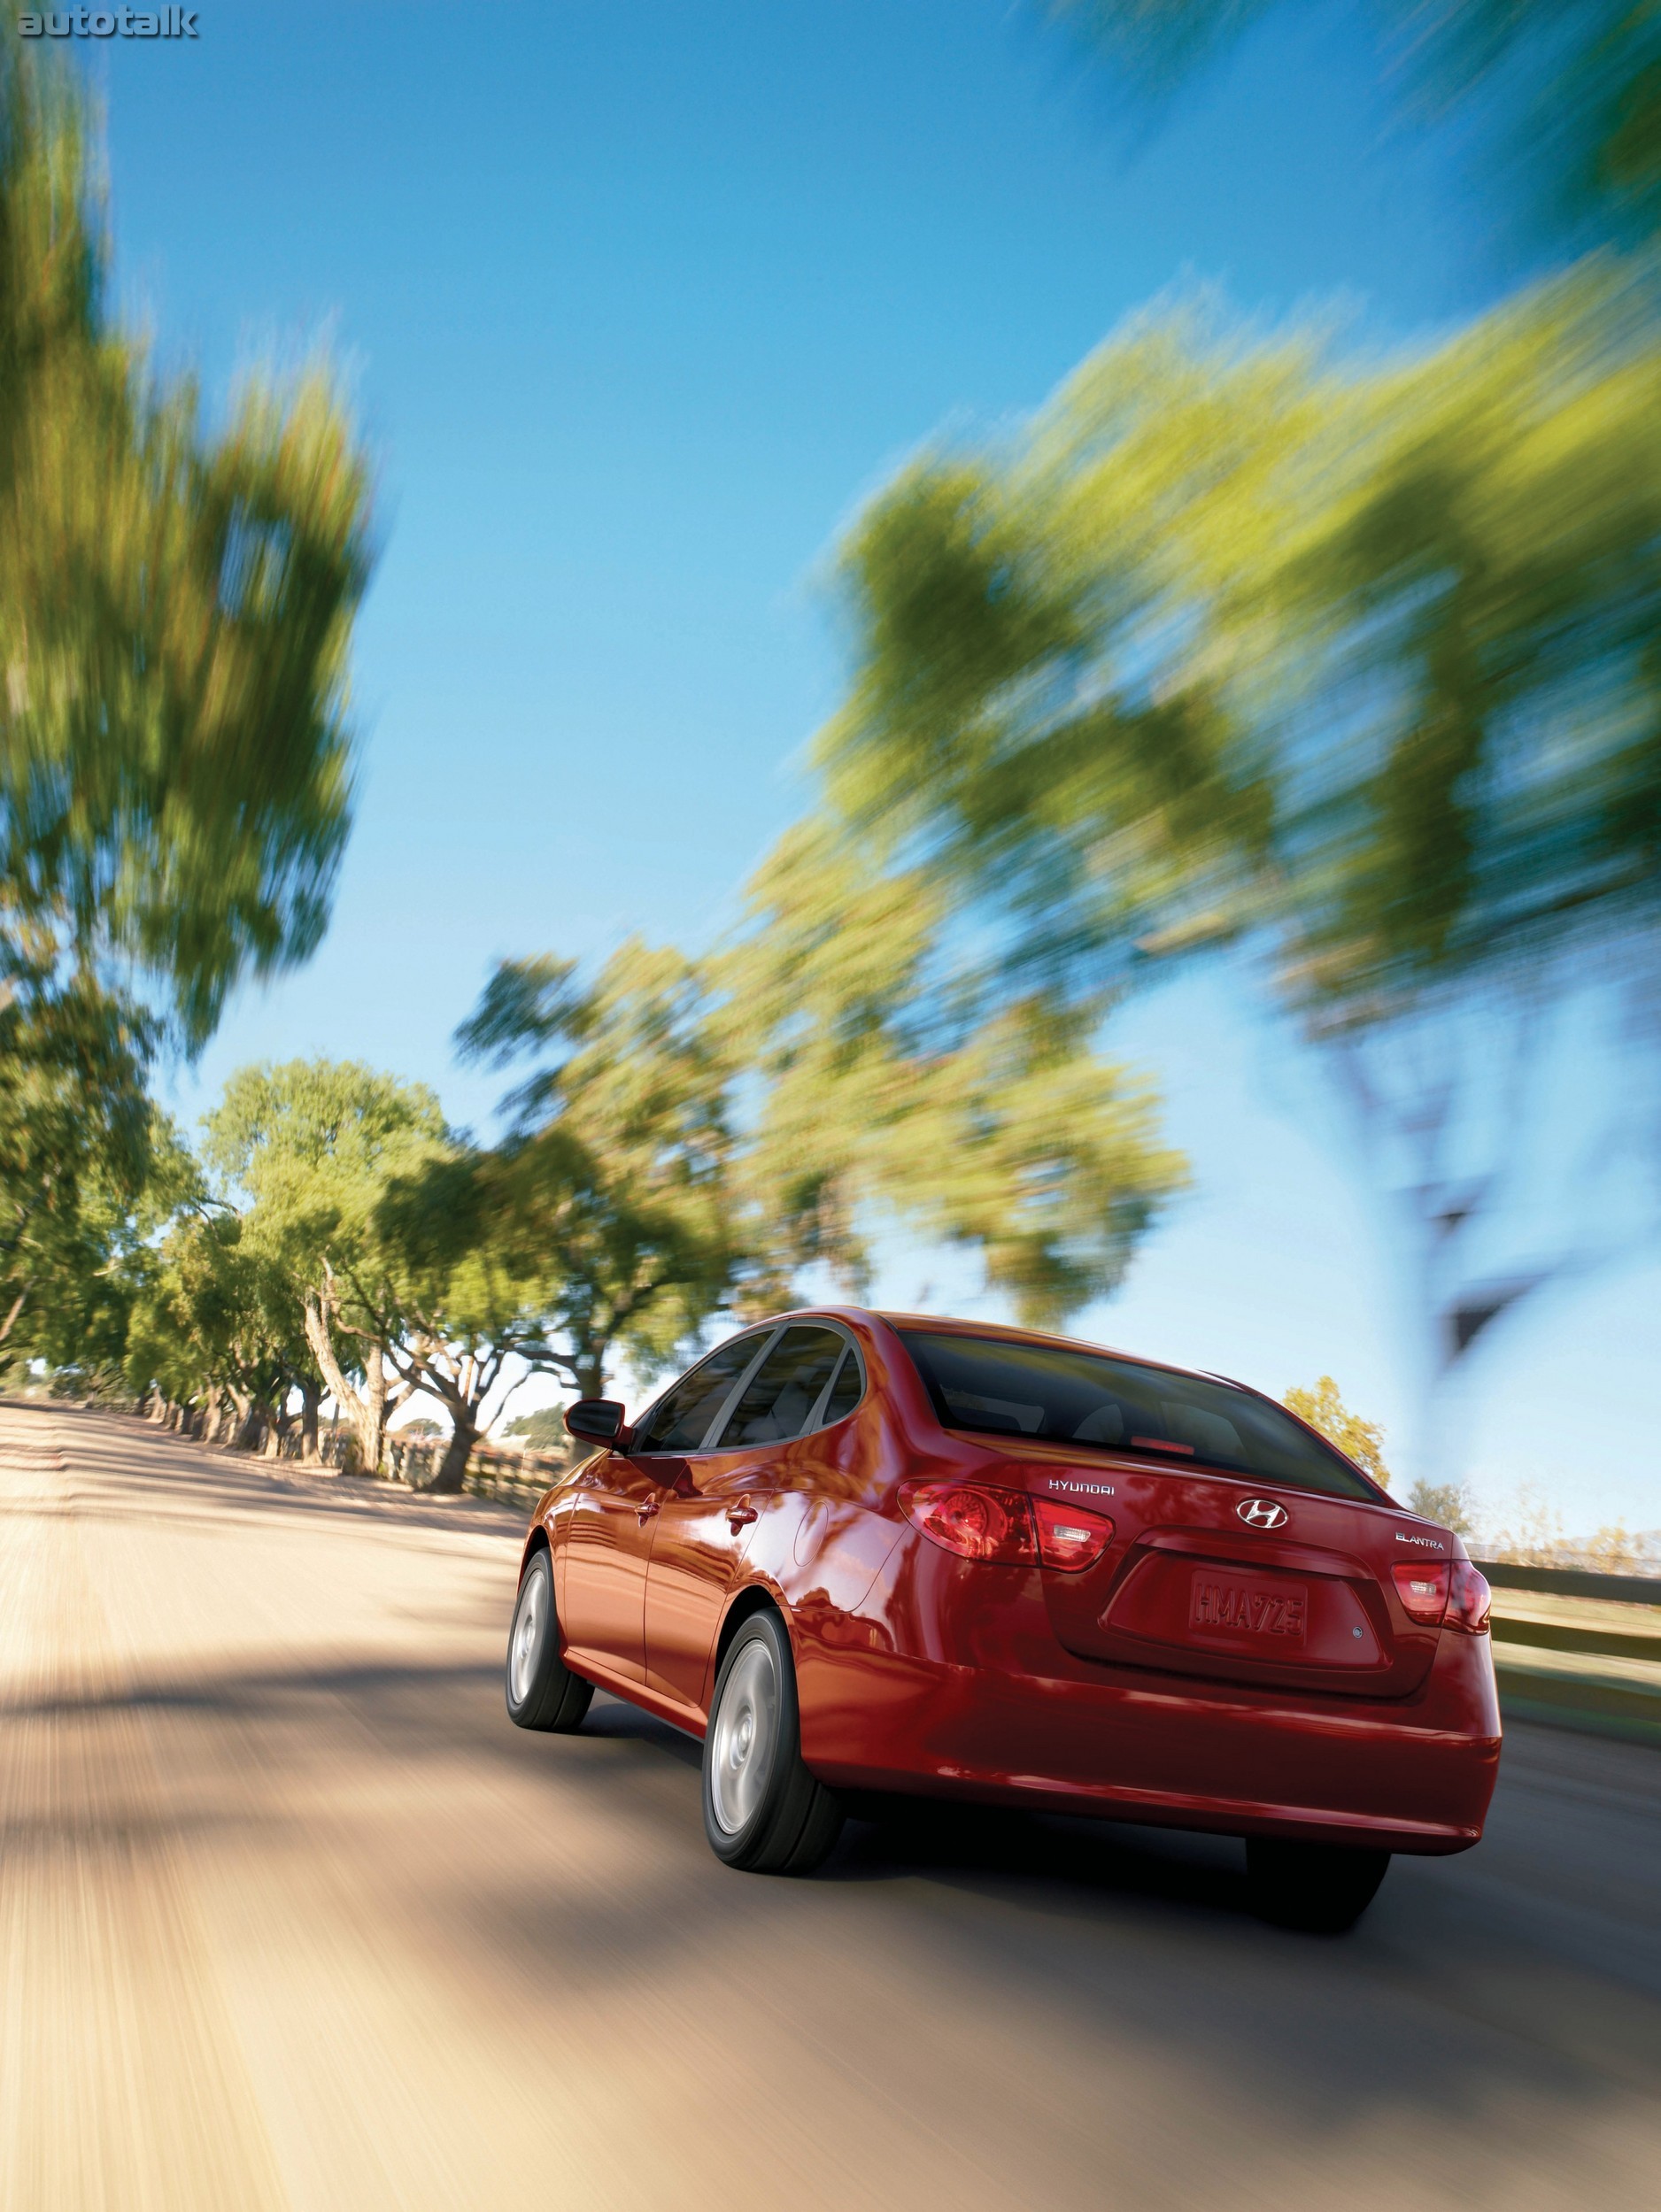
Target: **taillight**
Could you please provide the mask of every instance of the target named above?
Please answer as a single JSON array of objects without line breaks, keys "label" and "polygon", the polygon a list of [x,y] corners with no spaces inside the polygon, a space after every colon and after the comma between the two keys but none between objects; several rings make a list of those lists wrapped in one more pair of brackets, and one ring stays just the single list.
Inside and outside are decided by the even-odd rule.
[{"label": "taillight", "polygon": [[928,1538],[950,1553],[977,1561],[1022,1565],[1036,1565],[1038,1552],[1029,1499],[1024,1491],[962,1483],[925,1481],[904,1484],[898,1499],[909,1521]]},{"label": "taillight", "polygon": [[1107,1516],[1047,1498],[1032,1499],[1024,1491],[977,1483],[949,1482],[911,1482],[901,1486],[899,1501],[910,1521],[931,1540],[962,1557],[993,1562],[1024,1565],[1038,1563],[1064,1571],[1079,1571],[1097,1562],[1114,1537],[1114,1523]]},{"label": "taillight", "polygon": [[1445,1561],[1433,1563],[1406,1563],[1395,1565],[1393,1571],[1396,1590],[1405,1609],[1413,1620],[1427,1623],[1441,1622],[1448,1603],[1449,1586],[1449,1566]]},{"label": "taillight", "polygon": [[1114,1524],[1109,1517],[1041,1496],[1031,1501],[1037,1521],[1040,1553],[1044,1566],[1076,1572],[1095,1563],[1114,1537]]},{"label": "taillight", "polygon": [[1475,1635],[1488,1632],[1490,1622],[1491,1590],[1483,1574],[1468,1561],[1457,1560],[1452,1563],[1450,1590],[1445,1624]]}]

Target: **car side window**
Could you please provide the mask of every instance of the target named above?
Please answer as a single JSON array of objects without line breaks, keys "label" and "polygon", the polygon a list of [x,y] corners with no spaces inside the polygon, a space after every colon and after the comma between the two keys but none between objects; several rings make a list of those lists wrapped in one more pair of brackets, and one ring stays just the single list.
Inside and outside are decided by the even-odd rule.
[{"label": "car side window", "polygon": [[846,1347],[846,1339],[833,1330],[800,1323],[785,1330],[747,1385],[720,1433],[719,1448],[728,1450],[787,1440],[804,1432]]},{"label": "car side window", "polygon": [[819,1425],[828,1427],[842,1421],[854,1410],[862,1395],[863,1377],[858,1353],[849,1345],[845,1353],[819,1418]]},{"label": "car side window", "polygon": [[635,1453],[696,1452],[702,1449],[710,1427],[734,1385],[757,1355],[766,1336],[751,1333],[720,1346],[664,1396],[648,1416],[632,1447]]}]

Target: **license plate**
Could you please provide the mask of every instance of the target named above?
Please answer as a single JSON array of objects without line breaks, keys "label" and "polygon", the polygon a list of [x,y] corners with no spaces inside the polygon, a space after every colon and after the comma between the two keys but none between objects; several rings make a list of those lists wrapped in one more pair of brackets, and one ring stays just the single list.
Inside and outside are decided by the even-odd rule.
[{"label": "license plate", "polygon": [[1248,1582],[1212,1572],[1200,1572],[1194,1576],[1189,1621],[1191,1630],[1208,1636],[1239,1635],[1273,1646],[1303,1643],[1307,1617],[1307,1590],[1301,1585],[1267,1586],[1260,1581]]}]

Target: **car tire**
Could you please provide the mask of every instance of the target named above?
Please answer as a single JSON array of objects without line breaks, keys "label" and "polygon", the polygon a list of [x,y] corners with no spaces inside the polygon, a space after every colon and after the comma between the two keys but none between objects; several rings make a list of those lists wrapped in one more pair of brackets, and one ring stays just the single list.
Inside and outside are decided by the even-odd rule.
[{"label": "car tire", "polygon": [[799,1705],[789,1637],[776,1612],[756,1612],[741,1625],[719,1669],[701,1765],[705,1831],[712,1848],[726,1865],[746,1871],[796,1875],[807,1874],[823,1861],[840,1834],[845,1814],[840,1800],[811,1775],[800,1759]]},{"label": "car tire", "polygon": [[1352,1928],[1372,1900],[1387,1870],[1391,1855],[1388,1852],[1253,1838],[1247,1840],[1248,1880],[1255,1910],[1272,1924],[1309,1932],[1337,1935]]},{"label": "car tire", "polygon": [[567,1733],[581,1726],[593,1696],[592,1685],[566,1668],[560,1657],[551,1555],[540,1548],[532,1556],[521,1578],[510,1633],[506,1669],[506,1707],[510,1719],[521,1728]]}]

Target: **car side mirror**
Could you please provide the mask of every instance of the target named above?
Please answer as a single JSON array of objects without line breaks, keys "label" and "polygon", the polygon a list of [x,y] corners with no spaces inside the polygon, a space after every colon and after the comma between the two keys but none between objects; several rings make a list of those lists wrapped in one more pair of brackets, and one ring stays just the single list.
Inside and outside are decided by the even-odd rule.
[{"label": "car side mirror", "polygon": [[601,1399],[580,1399],[567,1408],[563,1418],[568,1433],[577,1439],[626,1448],[628,1432],[625,1421],[625,1407],[622,1402]]}]

